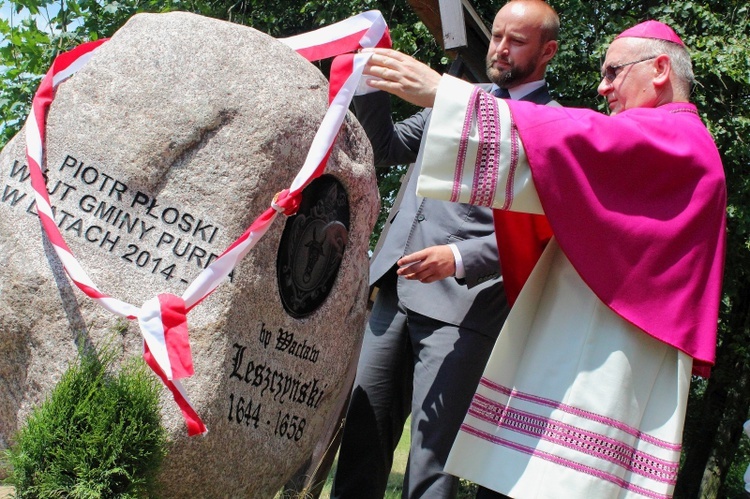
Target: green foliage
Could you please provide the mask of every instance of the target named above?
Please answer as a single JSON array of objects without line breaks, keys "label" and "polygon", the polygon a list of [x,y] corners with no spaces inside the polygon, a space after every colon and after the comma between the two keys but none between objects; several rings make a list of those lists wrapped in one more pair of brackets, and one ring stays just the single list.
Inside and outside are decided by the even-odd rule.
[{"label": "green foliage", "polygon": [[743,435],[734,461],[727,474],[725,490],[727,499],[747,499],[747,493],[745,490],[745,484],[744,475],[750,463],[750,439]]},{"label": "green foliage", "polygon": [[[0,46],[0,116],[4,117],[0,129],[0,148],[20,129],[30,108],[31,98],[51,57],[49,37],[37,27],[36,23],[27,18],[14,25],[13,16],[10,22],[0,18],[0,34],[4,41]],[[0,1],[0,7],[6,2]]]},{"label": "green foliage", "polygon": [[159,406],[160,386],[139,358],[132,360],[116,375],[109,371],[113,358],[113,352],[105,351],[99,359],[94,352],[82,353],[78,363],[71,365],[45,402],[34,411],[16,437],[16,443],[5,453],[12,473],[7,481],[15,486],[18,498],[48,498],[52,497],[93,498],[103,497],[132,498],[149,496],[155,489],[155,477],[165,453],[166,434],[161,424]]}]

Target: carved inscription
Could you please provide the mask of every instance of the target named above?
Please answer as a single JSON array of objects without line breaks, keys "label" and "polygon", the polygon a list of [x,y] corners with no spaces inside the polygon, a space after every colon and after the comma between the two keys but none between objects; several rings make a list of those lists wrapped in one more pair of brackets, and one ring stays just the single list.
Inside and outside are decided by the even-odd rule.
[{"label": "carved inscription", "polygon": [[[109,174],[101,167],[88,165],[83,161],[68,154],[57,167],[57,180],[46,182],[55,222],[65,238],[78,238],[96,247],[101,251],[121,259],[140,271],[161,277],[168,281],[176,280],[186,284],[217,257],[223,248],[216,247],[217,237],[222,231],[220,226],[196,214],[172,205],[163,204],[154,196],[130,187],[124,182]],[[0,201],[29,215],[37,215],[34,193],[20,189],[17,184],[29,182],[30,173],[26,163],[15,160],[0,194]]]},{"label": "carved inscription", "polygon": [[[306,414],[319,407],[328,387],[327,383],[315,377],[308,377],[295,370],[276,368],[269,361],[252,357],[248,352],[248,346],[240,343],[234,343],[229,376],[230,384],[234,389],[228,393],[228,420],[255,430],[266,428],[276,437],[289,440],[298,441],[303,437],[307,419],[299,414]],[[279,328],[275,334],[262,323],[259,329],[258,340],[264,349],[269,349],[296,357],[301,361],[313,363],[318,361],[319,351],[315,345],[308,345],[306,338],[300,342],[292,332]],[[268,409],[271,404],[275,409]]]}]

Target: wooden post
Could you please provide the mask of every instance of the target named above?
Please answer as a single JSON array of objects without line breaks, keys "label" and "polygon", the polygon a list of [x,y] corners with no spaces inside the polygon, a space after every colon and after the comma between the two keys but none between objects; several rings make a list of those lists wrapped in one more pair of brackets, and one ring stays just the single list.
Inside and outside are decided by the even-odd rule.
[{"label": "wooden post", "polygon": [[464,17],[464,8],[461,0],[439,0],[439,6],[440,18],[442,26],[443,46],[446,51],[468,47],[467,39],[466,28]]}]

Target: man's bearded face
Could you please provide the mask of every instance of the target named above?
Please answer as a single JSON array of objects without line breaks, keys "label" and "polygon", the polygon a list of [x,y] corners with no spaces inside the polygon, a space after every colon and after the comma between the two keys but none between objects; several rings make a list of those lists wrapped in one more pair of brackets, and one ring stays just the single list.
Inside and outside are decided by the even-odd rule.
[{"label": "man's bearded face", "polygon": [[537,55],[526,61],[518,61],[510,56],[503,58],[496,53],[491,55],[488,54],[486,61],[487,75],[490,81],[503,88],[511,88],[523,82],[532,74],[533,74],[539,63],[539,56]]}]

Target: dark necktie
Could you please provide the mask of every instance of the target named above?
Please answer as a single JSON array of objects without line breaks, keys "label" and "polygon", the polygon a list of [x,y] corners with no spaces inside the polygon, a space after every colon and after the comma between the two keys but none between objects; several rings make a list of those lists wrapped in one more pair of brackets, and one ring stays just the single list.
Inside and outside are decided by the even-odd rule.
[{"label": "dark necktie", "polygon": [[498,87],[492,93],[494,96],[500,98],[509,99],[510,97],[509,91],[507,89]]}]

